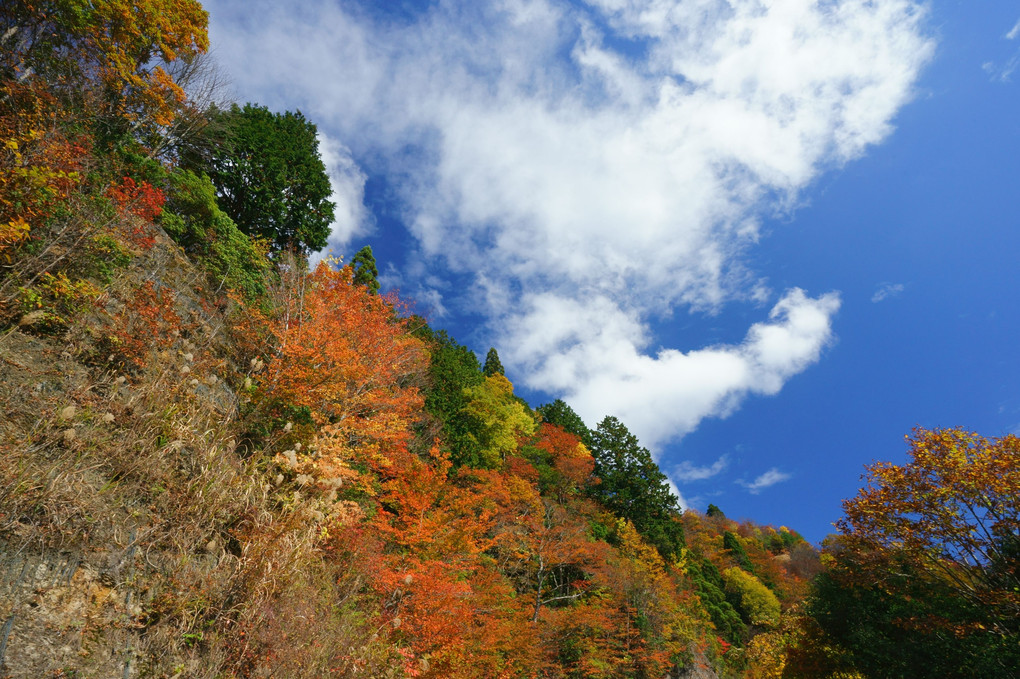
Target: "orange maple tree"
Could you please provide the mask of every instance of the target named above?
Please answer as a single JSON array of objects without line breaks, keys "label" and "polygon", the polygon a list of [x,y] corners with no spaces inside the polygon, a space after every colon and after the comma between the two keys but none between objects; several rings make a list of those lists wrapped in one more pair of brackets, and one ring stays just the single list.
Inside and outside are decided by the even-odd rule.
[{"label": "orange maple tree", "polygon": [[273,406],[306,407],[320,429],[318,445],[320,454],[344,457],[356,449],[367,458],[404,447],[412,436],[411,426],[422,407],[422,398],[415,383],[426,367],[427,355],[421,341],[410,335],[398,314],[398,303],[394,298],[372,295],[364,286],[354,285],[350,269],[337,269],[325,260],[294,287],[278,317],[267,324],[276,344],[275,354],[261,385],[266,402]]},{"label": "orange maple tree", "polygon": [[836,524],[844,534],[842,547],[853,552],[866,574],[869,563],[880,569],[892,559],[908,559],[918,570],[951,585],[957,595],[984,610],[998,632],[1006,634],[1020,618],[1020,438],[1012,434],[991,440],[961,429],[917,430],[909,437],[908,462],[902,465],[879,462],[868,467],[867,485],[855,498],[844,502],[845,517]]},{"label": "orange maple tree", "polygon": [[514,595],[510,582],[498,571],[488,553],[499,518],[510,496],[504,475],[494,470],[462,469],[452,474],[448,453],[435,446],[426,457],[404,451],[376,470],[383,480],[377,512],[372,522],[373,530],[388,546],[380,576],[373,583],[383,600],[387,618],[396,628],[393,633],[402,645],[408,676],[430,677],[519,676],[533,632],[527,623],[527,612]]},{"label": "orange maple tree", "polygon": [[188,60],[208,50],[207,22],[209,16],[197,0],[105,0],[93,2],[69,2],[57,0],[9,0],[0,7],[0,29],[14,36],[1,51],[0,66],[18,80],[40,75],[56,90],[62,90],[74,99],[83,91],[93,90],[109,113],[127,118],[139,126],[149,120],[158,125],[167,125],[186,96],[163,66],[179,59]]}]

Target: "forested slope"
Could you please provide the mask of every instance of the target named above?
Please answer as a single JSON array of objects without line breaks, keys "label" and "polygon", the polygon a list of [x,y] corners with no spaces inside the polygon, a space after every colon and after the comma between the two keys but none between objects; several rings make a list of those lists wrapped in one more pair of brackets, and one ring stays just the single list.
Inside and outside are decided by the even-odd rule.
[{"label": "forested slope", "polygon": [[[986,441],[919,432],[917,442],[949,448],[988,529],[987,552],[974,563],[950,564],[924,543],[888,537],[880,518],[902,498],[866,496],[849,506],[844,535],[823,557],[792,530],[730,520],[719,508],[682,512],[651,455],[619,419],[608,416],[592,430],[561,400],[534,408],[517,397],[494,349],[485,358],[417,316],[394,295],[380,295],[376,263],[366,247],[348,263],[330,258],[310,269],[307,256],[324,245],[333,210],[313,124],[300,114],[215,100],[203,9],[195,2],[41,3],[17,0],[0,9],[0,537],[0,663],[12,677],[422,677],[911,676],[912,664],[887,673],[895,644],[910,642],[935,653],[947,676],[961,676],[966,663],[986,662],[983,676],[1011,676],[1016,632],[1016,440]],[[859,612],[886,647],[837,618],[842,606]],[[886,579],[890,562],[917,575],[906,590]],[[998,486],[974,472],[974,457]],[[939,595],[918,604],[919,588]]]}]

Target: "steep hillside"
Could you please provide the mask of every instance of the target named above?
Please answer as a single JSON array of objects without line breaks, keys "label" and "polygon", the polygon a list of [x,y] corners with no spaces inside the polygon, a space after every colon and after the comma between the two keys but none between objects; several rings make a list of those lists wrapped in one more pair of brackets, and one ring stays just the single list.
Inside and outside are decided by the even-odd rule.
[{"label": "steep hillside", "polygon": [[[302,338],[224,296],[158,227],[126,212],[106,231],[123,253],[121,266],[76,281],[91,296],[70,306],[57,292],[22,307],[0,340],[3,472],[2,494],[4,661],[10,676],[355,676],[661,676],[674,665],[679,676],[702,676],[709,663],[736,669],[747,662],[729,648],[779,620],[741,619],[719,573],[735,562],[720,541],[719,526],[740,530],[733,522],[685,519],[689,544],[666,560],[628,522],[597,505],[596,461],[577,437],[549,423],[539,426],[502,375],[485,373],[455,341],[392,315],[391,306],[338,270],[301,274],[306,284],[266,279],[277,300],[302,289]],[[770,561],[759,535],[743,540],[773,587],[794,581]],[[458,422],[474,463],[452,465],[458,450],[426,441]],[[468,389],[425,367],[446,354],[461,356]],[[378,331],[367,333],[373,317],[346,314],[367,304],[386,314]],[[445,391],[464,399],[448,418],[437,408]],[[382,355],[403,374],[383,373],[372,359]],[[274,353],[255,352],[259,333]]]},{"label": "steep hillside", "polygon": [[[177,246],[150,224],[146,227],[153,246],[135,252],[85,309],[57,323],[49,306],[26,312],[0,338],[0,410],[5,413],[0,440],[4,455],[0,488],[5,666],[12,676],[221,676],[227,664],[241,664],[249,644],[239,631],[252,620],[264,621],[267,610],[280,608],[293,636],[305,625],[309,644],[322,635],[354,643],[371,657],[370,630],[342,633],[327,620],[297,622],[338,595],[336,579],[314,563],[304,563],[317,536],[314,502],[295,502],[284,508],[262,456],[245,455],[237,443],[246,376],[255,372],[249,360],[240,365],[224,304],[207,290],[208,277],[189,263]],[[270,603],[299,591],[300,607]]]},{"label": "steep hillside", "polygon": [[591,428],[562,400],[536,407],[516,395],[494,348],[485,358],[418,316],[396,294],[380,295],[379,268],[367,246],[348,263],[330,257],[310,269],[309,254],[323,245],[334,213],[315,126],[302,115],[188,95],[209,90],[205,12],[197,2],[38,3],[18,0],[0,5],[0,578],[0,675],[13,677],[234,678],[362,677],[604,679],[831,677],[910,677],[933,666],[940,676],[1014,677],[1017,663],[1020,438],[990,440],[961,430],[915,431],[907,465],[877,464],[822,555],[793,531],[729,519],[720,508],[683,512],[649,450],[614,416]]}]

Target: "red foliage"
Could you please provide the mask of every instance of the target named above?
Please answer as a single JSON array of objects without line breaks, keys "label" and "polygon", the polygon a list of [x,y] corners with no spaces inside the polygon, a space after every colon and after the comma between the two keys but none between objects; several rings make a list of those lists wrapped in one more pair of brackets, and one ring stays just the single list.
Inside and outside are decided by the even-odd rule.
[{"label": "red foliage", "polygon": [[162,212],[166,199],[162,190],[144,181],[137,183],[130,177],[124,177],[119,185],[111,185],[107,190],[106,195],[121,209],[129,212],[148,221],[152,221],[159,217]]},{"label": "red foliage", "polygon": [[126,301],[124,307],[113,319],[113,329],[108,337],[108,341],[115,353],[128,364],[140,368],[144,367],[150,351],[164,349],[174,342],[174,330],[181,330],[181,320],[175,311],[173,296],[156,287],[150,280],[135,290],[134,295]]},{"label": "red foliage", "polygon": [[147,182],[143,181],[139,183],[129,177],[124,177],[120,184],[111,185],[107,190],[106,194],[118,207],[122,211],[140,218],[144,222],[133,224],[127,235],[132,244],[144,250],[150,249],[156,240],[148,224],[158,218],[162,212],[166,199],[163,191]]}]

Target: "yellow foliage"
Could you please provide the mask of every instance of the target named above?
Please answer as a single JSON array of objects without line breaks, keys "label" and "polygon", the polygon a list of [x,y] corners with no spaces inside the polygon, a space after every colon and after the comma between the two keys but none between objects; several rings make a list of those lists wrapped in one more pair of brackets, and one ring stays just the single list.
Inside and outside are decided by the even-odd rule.
[{"label": "yellow foliage", "polygon": [[775,594],[759,581],[757,577],[737,567],[731,567],[723,572],[722,576],[725,583],[726,590],[737,595],[739,599],[741,613],[754,625],[776,626],[780,622],[781,606]]},{"label": "yellow foliage", "polygon": [[504,456],[517,449],[519,437],[532,435],[536,428],[536,423],[523,404],[513,398],[513,386],[507,378],[499,374],[494,374],[478,385],[464,389],[464,393],[468,401],[463,411],[476,422],[476,433],[471,434],[480,447],[481,466],[496,467]]},{"label": "yellow foliage", "polygon": [[0,223],[0,255],[9,263],[13,260],[9,251],[13,249],[22,242],[27,239],[30,231],[30,226],[22,217],[17,217],[5,223]]},{"label": "yellow foliage", "polygon": [[749,664],[747,679],[781,679],[786,662],[784,643],[782,636],[774,632],[756,635],[747,645],[746,654]]}]

